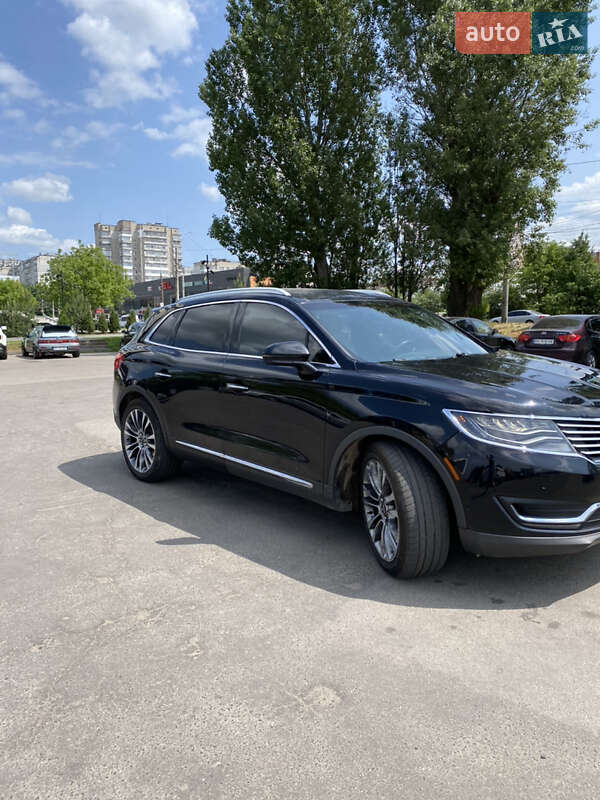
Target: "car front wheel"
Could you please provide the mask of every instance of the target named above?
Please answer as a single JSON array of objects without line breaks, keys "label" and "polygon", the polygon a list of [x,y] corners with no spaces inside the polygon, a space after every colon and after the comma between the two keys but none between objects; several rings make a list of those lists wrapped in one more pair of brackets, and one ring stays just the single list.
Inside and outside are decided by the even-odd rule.
[{"label": "car front wheel", "polygon": [[595,355],[591,350],[584,356],[584,363],[589,367],[596,368],[597,364],[597,360]]},{"label": "car front wheel", "polygon": [[391,574],[403,578],[412,578],[432,573],[442,568],[447,560],[450,537],[450,524],[446,499],[438,480],[429,467],[419,456],[400,446],[384,442],[379,442],[369,447],[363,459],[361,467],[360,497],[363,517],[370,539],[371,546],[380,565]]},{"label": "car front wheel", "polygon": [[166,479],[176,472],[179,462],[168,449],[157,417],[152,408],[144,400],[134,400],[126,409],[122,418],[121,427],[121,437],[122,449],[126,464],[134,476],[140,480],[147,482],[156,482]]}]

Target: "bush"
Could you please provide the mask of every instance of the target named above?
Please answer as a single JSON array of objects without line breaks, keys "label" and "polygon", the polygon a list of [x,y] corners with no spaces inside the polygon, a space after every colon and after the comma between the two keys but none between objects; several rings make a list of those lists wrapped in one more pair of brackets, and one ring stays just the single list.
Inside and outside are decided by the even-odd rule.
[{"label": "bush", "polygon": [[70,316],[65,309],[61,309],[58,318],[58,325],[72,325],[71,321]]},{"label": "bush", "polygon": [[110,312],[108,324],[110,333],[115,333],[119,331],[120,326],[119,322],[119,318],[117,312],[114,309]]},{"label": "bush", "polygon": [[129,326],[137,321],[137,316],[134,310],[130,310],[130,311],[126,321],[126,327],[130,327]]},{"label": "bush", "polygon": [[85,317],[83,322],[82,327],[83,332],[93,333],[95,329],[94,319],[90,311],[88,311],[87,319]]},{"label": "bush", "polygon": [[101,333],[108,333],[108,323],[105,314],[102,312],[99,316],[97,326],[98,331]]}]

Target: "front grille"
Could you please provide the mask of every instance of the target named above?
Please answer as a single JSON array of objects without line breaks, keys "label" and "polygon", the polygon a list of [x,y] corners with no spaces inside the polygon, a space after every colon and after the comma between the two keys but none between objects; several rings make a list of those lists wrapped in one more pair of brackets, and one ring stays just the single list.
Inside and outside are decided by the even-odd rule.
[{"label": "front grille", "polygon": [[583,455],[595,460],[600,458],[600,419],[596,420],[589,419],[565,420],[555,419],[554,421],[567,438],[574,449]]}]

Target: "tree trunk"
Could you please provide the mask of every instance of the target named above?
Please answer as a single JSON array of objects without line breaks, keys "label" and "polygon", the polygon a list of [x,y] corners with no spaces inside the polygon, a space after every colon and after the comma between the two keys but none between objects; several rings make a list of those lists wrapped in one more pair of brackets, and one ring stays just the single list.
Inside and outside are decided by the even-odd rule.
[{"label": "tree trunk", "polygon": [[448,316],[472,316],[480,314],[481,305],[483,292],[481,287],[471,282],[466,281],[450,274],[449,283],[447,305],[447,312]]},{"label": "tree trunk", "polygon": [[326,254],[323,253],[318,255],[314,256],[314,271],[318,288],[329,288],[329,266]]}]

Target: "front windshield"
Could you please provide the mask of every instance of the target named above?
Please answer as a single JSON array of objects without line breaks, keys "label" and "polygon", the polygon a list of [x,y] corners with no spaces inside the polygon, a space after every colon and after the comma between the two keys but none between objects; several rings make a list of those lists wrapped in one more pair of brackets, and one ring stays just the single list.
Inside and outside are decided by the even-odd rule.
[{"label": "front windshield", "polygon": [[492,332],[492,328],[486,323],[480,320],[474,319],[472,321],[474,328],[475,333],[483,335],[490,335]]},{"label": "front windshield", "polygon": [[308,311],[350,355],[361,361],[384,363],[384,362],[444,359],[465,355],[482,354],[488,351],[438,316],[419,307],[396,301],[383,301],[355,302],[311,302]]}]

